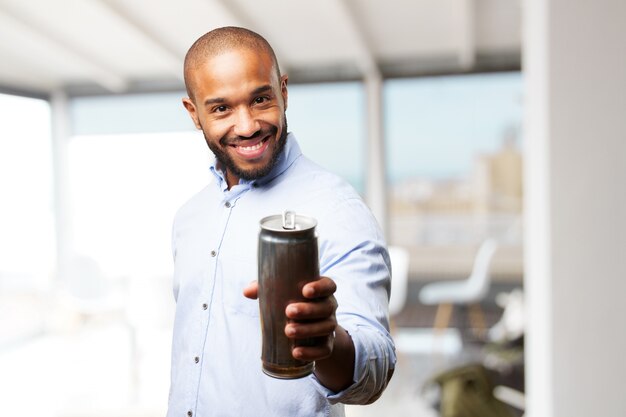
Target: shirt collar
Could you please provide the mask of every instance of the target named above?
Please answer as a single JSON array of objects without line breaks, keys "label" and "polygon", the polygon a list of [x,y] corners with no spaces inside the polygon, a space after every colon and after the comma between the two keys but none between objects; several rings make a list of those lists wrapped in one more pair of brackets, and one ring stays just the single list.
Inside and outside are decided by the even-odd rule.
[{"label": "shirt collar", "polygon": [[[294,134],[289,132],[286,139],[286,143],[273,169],[266,176],[256,179],[248,181],[241,179],[240,178],[239,185],[256,186],[260,186],[268,183],[281,174],[291,166],[296,159],[302,155],[301,150]],[[210,170],[217,180],[218,184],[223,191],[227,191],[228,189],[223,170],[218,167],[218,162],[215,157],[210,167]]]}]

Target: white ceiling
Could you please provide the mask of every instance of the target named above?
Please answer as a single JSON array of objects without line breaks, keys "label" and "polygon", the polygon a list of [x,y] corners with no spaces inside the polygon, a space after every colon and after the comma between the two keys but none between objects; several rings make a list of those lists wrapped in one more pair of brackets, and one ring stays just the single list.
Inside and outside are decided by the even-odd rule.
[{"label": "white ceiling", "polygon": [[520,68],[521,17],[520,0],[136,0],[0,0],[0,90],[44,95],[60,88],[75,94],[177,89],[182,87],[182,61],[187,48],[202,34],[217,26],[232,25],[249,27],[265,36],[275,48],[282,68],[289,72],[291,82],[355,79],[372,72],[386,77]]}]

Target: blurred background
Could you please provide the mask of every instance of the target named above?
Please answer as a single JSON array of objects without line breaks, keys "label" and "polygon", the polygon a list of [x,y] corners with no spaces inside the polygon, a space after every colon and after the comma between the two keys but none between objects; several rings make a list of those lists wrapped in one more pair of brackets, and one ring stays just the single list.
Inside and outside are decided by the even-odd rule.
[{"label": "blurred background", "polygon": [[288,122],[308,157],[351,182],[371,207],[388,237],[394,271],[390,311],[399,364],[386,394],[372,406],[347,406],[347,416],[623,416],[626,363],[618,355],[626,346],[620,295],[626,293],[625,211],[626,111],[626,3],[616,0],[571,6],[560,1],[488,0],[391,1],[327,0],[312,3],[233,0],[0,0],[0,401],[0,416],[161,416],[166,413],[174,303],[171,286],[170,231],[175,211],[208,181],[211,154],[183,108],[182,58],[191,43],[210,29],[226,25],[245,26],[261,33],[274,46],[283,72],[289,74]]}]

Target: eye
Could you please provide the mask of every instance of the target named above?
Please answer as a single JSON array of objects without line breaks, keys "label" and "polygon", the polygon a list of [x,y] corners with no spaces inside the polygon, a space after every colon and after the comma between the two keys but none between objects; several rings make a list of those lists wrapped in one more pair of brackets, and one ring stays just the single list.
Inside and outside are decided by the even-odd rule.
[{"label": "eye", "polygon": [[213,110],[213,112],[218,113],[222,113],[226,111],[227,110],[227,106],[223,105],[219,105],[221,106],[216,106]]},{"label": "eye", "polygon": [[259,96],[254,99],[254,103],[257,104],[262,104],[268,101],[269,101],[269,97],[265,96]]}]

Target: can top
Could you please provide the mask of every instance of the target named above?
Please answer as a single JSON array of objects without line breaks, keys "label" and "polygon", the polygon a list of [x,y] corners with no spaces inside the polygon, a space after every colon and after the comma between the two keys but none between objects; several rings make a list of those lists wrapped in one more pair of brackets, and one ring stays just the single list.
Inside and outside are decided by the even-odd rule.
[{"label": "can top", "polygon": [[279,232],[291,232],[304,231],[316,228],[317,222],[314,218],[297,214],[292,211],[285,211],[283,214],[273,215],[261,219],[260,224],[262,229]]}]

